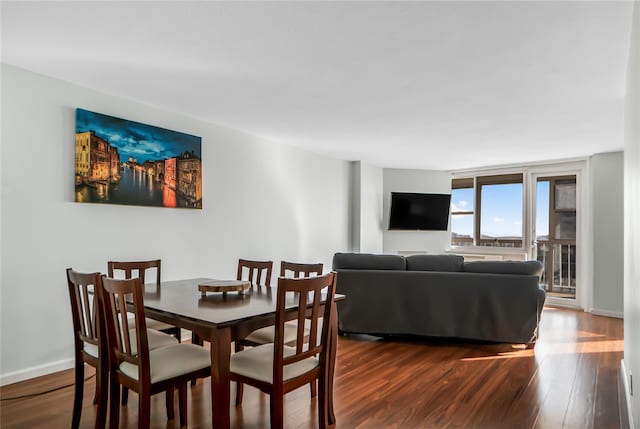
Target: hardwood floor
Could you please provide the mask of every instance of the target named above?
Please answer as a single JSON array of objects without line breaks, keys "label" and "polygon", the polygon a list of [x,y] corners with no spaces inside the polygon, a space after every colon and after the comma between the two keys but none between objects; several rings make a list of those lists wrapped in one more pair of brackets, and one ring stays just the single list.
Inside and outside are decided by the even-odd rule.
[{"label": "hardwood floor", "polygon": [[[385,340],[367,336],[348,336],[339,339],[335,389],[336,428],[453,428],[476,429],[525,428],[569,428],[592,429],[627,428],[626,409],[621,405],[619,368],[623,353],[623,321],[569,310],[545,308],[542,319],[541,338],[533,350],[505,344],[474,344],[419,340]],[[70,370],[1,388],[0,426],[4,429],[22,428],[66,428],[70,426],[73,392],[72,387],[25,399],[3,400],[7,398],[43,390],[74,382]],[[243,407],[231,409],[232,427],[237,428],[269,428],[269,398],[250,387],[246,387]],[[310,399],[308,388],[302,388],[286,396],[285,404],[285,428],[308,429],[317,428],[315,401]],[[211,428],[209,381],[205,379],[189,390],[189,428]],[[167,421],[164,406],[164,394],[152,398],[152,428],[178,428],[178,421]],[[95,410],[91,403],[95,379],[86,381],[81,428],[92,428]],[[132,428],[137,426],[137,396],[131,393],[128,406],[123,408],[121,427]]]}]

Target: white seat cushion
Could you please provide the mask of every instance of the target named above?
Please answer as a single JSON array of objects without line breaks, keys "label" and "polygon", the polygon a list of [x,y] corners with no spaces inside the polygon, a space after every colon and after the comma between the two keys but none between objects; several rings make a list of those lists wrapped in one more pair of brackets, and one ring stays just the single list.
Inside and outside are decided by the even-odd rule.
[{"label": "white seat cushion", "polygon": [[[230,367],[231,372],[269,383],[273,383],[273,362],[274,344],[265,344],[235,353],[231,356]],[[284,365],[283,380],[289,380],[301,375],[319,366],[319,359],[315,357],[311,357],[289,365]],[[284,356],[290,356],[295,354],[295,348],[284,346]]]},{"label": "white seat cushion", "polygon": [[91,356],[92,356],[98,359],[99,355],[98,347],[92,344],[85,342],[84,343],[83,348],[85,352]]},{"label": "white seat cushion", "polygon": [[[177,339],[171,335],[151,329],[147,329],[148,343],[150,351],[151,350],[172,345],[178,344]],[[90,355],[97,358],[99,354],[98,349],[95,345],[85,342],[84,347],[85,352]],[[134,328],[129,331],[130,340],[133,354],[137,354],[137,349],[136,332]]]},{"label": "white seat cushion", "polygon": [[[160,321],[148,318],[145,318],[146,325],[148,329],[153,329],[159,331],[174,328],[174,326]],[[135,317],[133,313],[127,313],[127,317],[129,326],[134,326],[135,321]]]},{"label": "white seat cushion", "polygon": [[[191,344],[175,344],[175,345],[164,347],[150,351],[150,365],[151,383],[155,383],[211,366],[210,361],[210,351],[202,347]],[[120,366],[120,370],[129,377],[136,380],[138,379],[138,366],[124,361]]]},{"label": "white seat cushion", "polygon": [[[250,335],[246,337],[246,340],[259,344],[264,344],[273,343],[275,340],[275,326],[269,326],[253,331]],[[296,340],[297,332],[297,323],[293,321],[285,323],[284,328],[284,343],[288,343]],[[309,331],[305,328],[305,336]]]},{"label": "white seat cushion", "polygon": [[[147,334],[149,350],[153,350],[163,347],[179,344],[177,340],[174,336],[161,332],[157,331],[153,329],[147,329]],[[132,348],[132,352],[134,355],[137,354],[137,348],[136,333],[135,329],[131,329],[129,334]]]}]

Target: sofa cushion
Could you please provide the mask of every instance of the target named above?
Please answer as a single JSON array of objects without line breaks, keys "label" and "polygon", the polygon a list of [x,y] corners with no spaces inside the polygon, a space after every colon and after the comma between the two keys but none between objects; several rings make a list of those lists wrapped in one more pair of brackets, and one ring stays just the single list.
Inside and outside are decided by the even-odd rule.
[{"label": "sofa cushion", "polygon": [[407,271],[428,271],[451,272],[458,272],[462,271],[464,257],[457,255],[412,255],[406,257]]},{"label": "sofa cushion", "polygon": [[344,269],[388,270],[406,270],[406,262],[404,257],[399,255],[384,255],[353,253],[335,253],[333,260],[333,270]]},{"label": "sofa cushion", "polygon": [[465,262],[463,265],[463,271],[467,272],[480,273],[507,274],[530,275],[540,275],[542,271],[543,267],[541,263],[534,260],[528,261],[481,261]]}]

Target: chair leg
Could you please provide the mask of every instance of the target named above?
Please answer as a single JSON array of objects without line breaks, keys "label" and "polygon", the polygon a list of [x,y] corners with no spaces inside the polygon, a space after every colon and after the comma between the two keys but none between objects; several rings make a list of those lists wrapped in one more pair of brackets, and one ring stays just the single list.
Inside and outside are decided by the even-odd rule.
[{"label": "chair leg", "polygon": [[317,392],[316,383],[317,382],[313,381],[311,382],[310,383],[310,394],[312,398],[316,397],[317,396]]},{"label": "chair leg", "polygon": [[119,429],[120,393],[120,386],[116,375],[112,374],[110,378],[110,390],[109,409],[110,413],[109,417],[110,423],[110,429]]},{"label": "chair leg", "polygon": [[166,405],[167,419],[172,421],[175,417],[174,402],[174,394],[175,390],[173,386],[171,386],[166,390],[165,395]]},{"label": "chair leg", "polygon": [[128,401],[128,388],[123,386],[122,389],[122,394],[121,405],[127,405]]},{"label": "chair leg", "polygon": [[196,333],[192,332],[192,344],[199,345],[203,345],[203,341]]},{"label": "chair leg", "polygon": [[243,390],[244,384],[240,382],[236,382],[236,399],[235,403],[236,407],[240,406],[242,404],[243,398]]},{"label": "chair leg", "polygon": [[139,417],[138,428],[141,429],[150,429],[150,392],[143,390],[138,394],[138,419]]},{"label": "chair leg", "polygon": [[99,389],[100,387],[97,381],[98,375],[98,369],[96,369],[96,382],[93,401],[92,403],[95,405],[98,404],[99,394]]},{"label": "chair leg", "polygon": [[318,415],[318,429],[326,429],[329,424],[329,409],[328,405],[327,384],[325,375],[321,374],[318,380],[318,390],[319,390],[317,407]]},{"label": "chair leg", "polygon": [[187,408],[187,383],[182,383],[178,386],[179,398],[179,405],[180,427],[187,427],[187,415],[188,417]]},{"label": "chair leg", "polygon": [[82,409],[83,396],[84,384],[84,362],[76,358],[75,373],[75,377],[74,400],[71,429],[77,429],[79,426]]},{"label": "chair leg", "polygon": [[96,429],[104,429],[106,425],[106,421],[108,408],[108,394],[109,378],[108,365],[105,358],[100,360],[100,367],[96,369],[96,388],[97,410],[96,423],[95,425]]},{"label": "chair leg", "polygon": [[270,399],[270,411],[271,425],[271,429],[283,429],[283,395],[281,391],[279,393],[271,392]]},{"label": "chair leg", "polygon": [[[196,333],[192,332],[192,338],[191,340],[192,344],[203,346],[203,341]],[[191,386],[195,386],[197,382],[197,378],[193,378],[191,381]]]},{"label": "chair leg", "polygon": [[[244,384],[240,382],[236,382],[236,400],[235,404],[237,408],[239,406],[242,404],[243,398],[243,392]],[[239,341],[235,341],[235,351],[236,353],[242,351],[244,348],[243,343],[242,345]]]},{"label": "chair leg", "polygon": [[175,327],[170,333],[175,336],[179,344],[180,342],[181,344],[181,330],[179,327]]}]

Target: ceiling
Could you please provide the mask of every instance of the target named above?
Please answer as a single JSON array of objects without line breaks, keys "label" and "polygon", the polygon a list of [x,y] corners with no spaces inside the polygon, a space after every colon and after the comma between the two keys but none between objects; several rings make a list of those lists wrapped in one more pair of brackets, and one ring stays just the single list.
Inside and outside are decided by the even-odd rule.
[{"label": "ceiling", "polygon": [[325,155],[387,167],[449,170],[584,156],[623,149],[624,88],[633,2],[554,2],[358,2],[1,2],[1,54],[2,62],[98,90],[175,111],[281,143],[302,147]]}]

